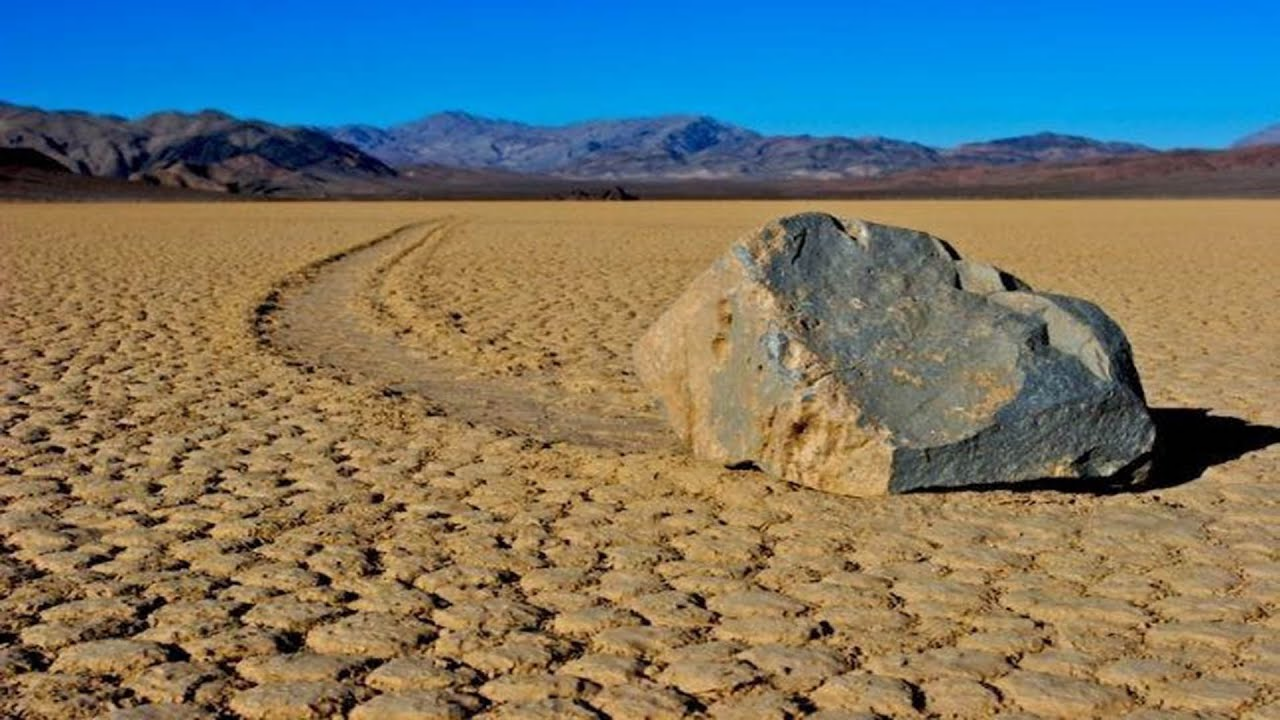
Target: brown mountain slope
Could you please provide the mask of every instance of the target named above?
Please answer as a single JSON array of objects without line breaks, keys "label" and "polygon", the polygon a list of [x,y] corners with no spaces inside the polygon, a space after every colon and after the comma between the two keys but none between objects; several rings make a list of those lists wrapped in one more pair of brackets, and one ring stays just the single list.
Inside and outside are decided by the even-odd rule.
[{"label": "brown mountain slope", "polygon": [[168,187],[116,178],[96,177],[73,173],[59,162],[37,151],[26,148],[0,148],[0,200],[41,201],[162,200],[214,200],[230,197],[224,192],[213,193],[178,187]]},{"label": "brown mountain slope", "polygon": [[132,121],[117,117],[69,111],[51,111],[0,103],[0,147],[27,148],[48,156],[80,175],[137,180],[153,184],[263,196],[322,196],[355,192],[394,177],[396,171],[354,147],[315,130],[240,119],[212,110],[194,114],[160,113]]}]

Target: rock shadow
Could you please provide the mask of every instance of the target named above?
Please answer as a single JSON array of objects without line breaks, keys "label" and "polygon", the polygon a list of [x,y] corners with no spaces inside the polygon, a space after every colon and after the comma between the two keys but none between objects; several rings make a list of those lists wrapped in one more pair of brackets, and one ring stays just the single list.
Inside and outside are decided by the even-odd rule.
[{"label": "rock shadow", "polygon": [[1280,443],[1280,427],[1256,424],[1240,418],[1212,414],[1205,408],[1151,408],[1150,413],[1157,430],[1156,443],[1150,455],[1105,481],[1055,478],[1014,484],[995,484],[936,490],[940,491],[971,490],[1033,491],[1042,490],[1082,494],[1107,495],[1130,492],[1135,493],[1170,488],[1196,480],[1210,468]]},{"label": "rock shadow", "polygon": [[1134,485],[1129,489],[1139,491],[1174,487],[1197,479],[1209,468],[1231,461],[1251,452],[1264,449],[1280,442],[1280,427],[1256,424],[1240,418],[1210,414],[1209,410],[1201,408],[1151,408],[1151,415],[1157,429],[1157,438],[1152,454],[1152,466],[1145,481]]}]

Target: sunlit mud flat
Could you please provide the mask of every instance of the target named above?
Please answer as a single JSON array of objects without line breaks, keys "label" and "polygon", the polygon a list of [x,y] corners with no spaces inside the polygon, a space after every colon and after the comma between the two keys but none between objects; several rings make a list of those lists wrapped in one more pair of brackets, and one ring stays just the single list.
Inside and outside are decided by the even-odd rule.
[{"label": "sunlit mud flat", "polygon": [[[916,717],[1031,716],[1274,717],[1280,714],[1280,312],[1280,202],[834,202],[127,205],[4,205],[0,211],[0,716],[71,719],[159,704],[183,717],[469,716],[532,717]],[[1161,436],[1151,487],[1138,492],[999,491],[846,499],[696,462],[681,454],[631,368],[631,345],[671,299],[737,235],[780,215],[810,208],[928,230],[1042,288],[1095,300],[1127,330]]]}]

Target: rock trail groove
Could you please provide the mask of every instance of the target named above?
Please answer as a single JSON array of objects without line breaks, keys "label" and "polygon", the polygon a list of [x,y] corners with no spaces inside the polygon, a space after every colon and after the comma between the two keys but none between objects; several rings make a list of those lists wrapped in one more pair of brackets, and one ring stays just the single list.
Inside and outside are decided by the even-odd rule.
[{"label": "rock trail groove", "polygon": [[526,382],[493,378],[467,378],[459,367],[426,358],[399,339],[397,326],[405,322],[385,300],[384,279],[391,268],[413,254],[421,266],[449,239],[460,220],[447,218],[411,223],[313,265],[276,288],[259,319],[258,329],[265,342],[278,348],[294,363],[324,368],[383,385],[389,394],[411,393],[427,400],[435,410],[456,418],[531,435],[548,442],[568,442],[626,451],[661,449],[673,441],[657,417],[609,414],[604,408],[564,407]]}]

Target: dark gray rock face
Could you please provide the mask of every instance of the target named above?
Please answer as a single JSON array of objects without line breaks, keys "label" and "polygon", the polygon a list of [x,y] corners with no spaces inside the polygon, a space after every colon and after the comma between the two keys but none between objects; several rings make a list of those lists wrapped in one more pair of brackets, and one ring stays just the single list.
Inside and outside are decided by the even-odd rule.
[{"label": "dark gray rock face", "polygon": [[1076,298],[1035,292],[1012,275],[961,257],[951,246],[925,233],[818,214],[782,218],[741,241],[693,283],[644,336],[635,353],[641,380],[660,396],[674,428],[697,455],[729,465],[752,463],[786,480],[851,495],[1018,482],[1046,478],[1098,478],[1114,474],[1150,452],[1155,434],[1126,338],[1120,328],[1095,305]]}]

